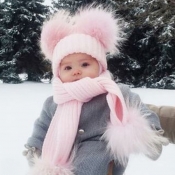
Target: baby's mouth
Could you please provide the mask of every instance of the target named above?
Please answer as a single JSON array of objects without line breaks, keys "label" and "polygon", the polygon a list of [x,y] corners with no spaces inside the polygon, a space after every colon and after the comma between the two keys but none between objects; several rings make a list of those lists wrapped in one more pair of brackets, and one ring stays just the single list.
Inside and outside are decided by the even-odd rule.
[{"label": "baby's mouth", "polygon": [[72,81],[74,82],[79,80],[83,77],[79,76],[73,77],[76,78]]},{"label": "baby's mouth", "polygon": [[73,80],[73,82],[80,80],[78,77],[77,79]]}]

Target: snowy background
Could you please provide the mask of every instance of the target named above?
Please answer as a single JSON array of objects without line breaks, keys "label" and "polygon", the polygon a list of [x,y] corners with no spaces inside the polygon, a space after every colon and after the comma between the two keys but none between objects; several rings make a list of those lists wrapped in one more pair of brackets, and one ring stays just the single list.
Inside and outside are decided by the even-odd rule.
[{"label": "snowy background", "polygon": [[[24,156],[22,156],[22,152],[27,139],[30,135],[32,131],[33,125],[34,120],[39,116],[43,103],[46,98],[52,94],[51,84],[36,83],[30,82],[26,82],[21,84],[0,84],[0,120],[1,118],[0,127],[0,175],[25,175],[28,169],[28,166]],[[156,161],[152,161],[147,158],[143,156],[132,156],[126,171],[125,175],[175,175],[175,145],[169,144],[170,145],[163,148],[163,152],[160,158]],[[131,90],[140,95],[144,103],[152,103],[158,105],[175,105],[175,90],[168,90],[148,89],[144,89],[139,88]]]}]

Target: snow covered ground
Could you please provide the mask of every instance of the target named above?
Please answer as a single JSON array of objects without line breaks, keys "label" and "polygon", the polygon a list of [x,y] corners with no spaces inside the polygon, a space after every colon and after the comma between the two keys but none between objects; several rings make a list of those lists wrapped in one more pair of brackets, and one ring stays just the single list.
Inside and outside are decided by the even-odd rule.
[{"label": "snow covered ground", "polygon": [[[22,155],[22,151],[24,150],[24,145],[32,130],[34,120],[39,116],[43,103],[46,98],[52,94],[52,89],[50,84],[36,83],[30,82],[26,82],[22,84],[0,84],[0,146],[0,175],[25,175],[28,169],[27,163],[25,159]],[[145,157],[140,155],[138,156],[132,156],[128,165],[125,175],[175,175],[175,145],[169,143],[169,146],[164,147],[163,152],[160,158],[156,161],[152,161]],[[144,89],[139,88],[131,90],[140,95],[144,103],[152,103],[158,105],[175,105],[175,90],[168,90],[148,89]]]}]

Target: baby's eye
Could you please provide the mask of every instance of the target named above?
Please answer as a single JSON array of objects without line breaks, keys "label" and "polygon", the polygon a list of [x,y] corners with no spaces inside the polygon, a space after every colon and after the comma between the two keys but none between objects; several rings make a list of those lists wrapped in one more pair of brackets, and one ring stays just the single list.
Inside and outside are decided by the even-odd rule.
[{"label": "baby's eye", "polygon": [[90,64],[86,62],[82,64],[82,67],[86,67],[90,65]]},{"label": "baby's eye", "polygon": [[71,70],[72,69],[71,66],[67,66],[63,69],[66,70]]}]

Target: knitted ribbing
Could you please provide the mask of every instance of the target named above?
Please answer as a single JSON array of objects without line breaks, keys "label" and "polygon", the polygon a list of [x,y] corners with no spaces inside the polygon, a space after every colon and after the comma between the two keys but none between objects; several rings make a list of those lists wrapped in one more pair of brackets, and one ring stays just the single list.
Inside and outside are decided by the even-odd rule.
[{"label": "knitted ribbing", "polygon": [[[102,94],[108,92],[107,99],[108,104],[111,111],[110,115],[112,124],[121,124],[120,120],[125,121],[124,117],[127,113],[126,108],[122,94],[119,88],[115,82],[108,78],[104,77],[104,73],[103,76],[98,77],[93,79],[87,77],[75,82],[66,83],[62,83],[59,78],[55,77],[53,81],[54,100],[58,105],[57,109],[50,126],[43,145],[42,158],[50,161],[54,165],[66,164],[69,158],[76,135],[79,122],[80,112],[81,112],[81,108],[84,102],[87,102],[97,95]],[[121,111],[117,114],[116,111],[116,99],[118,104],[117,111]]]}]

